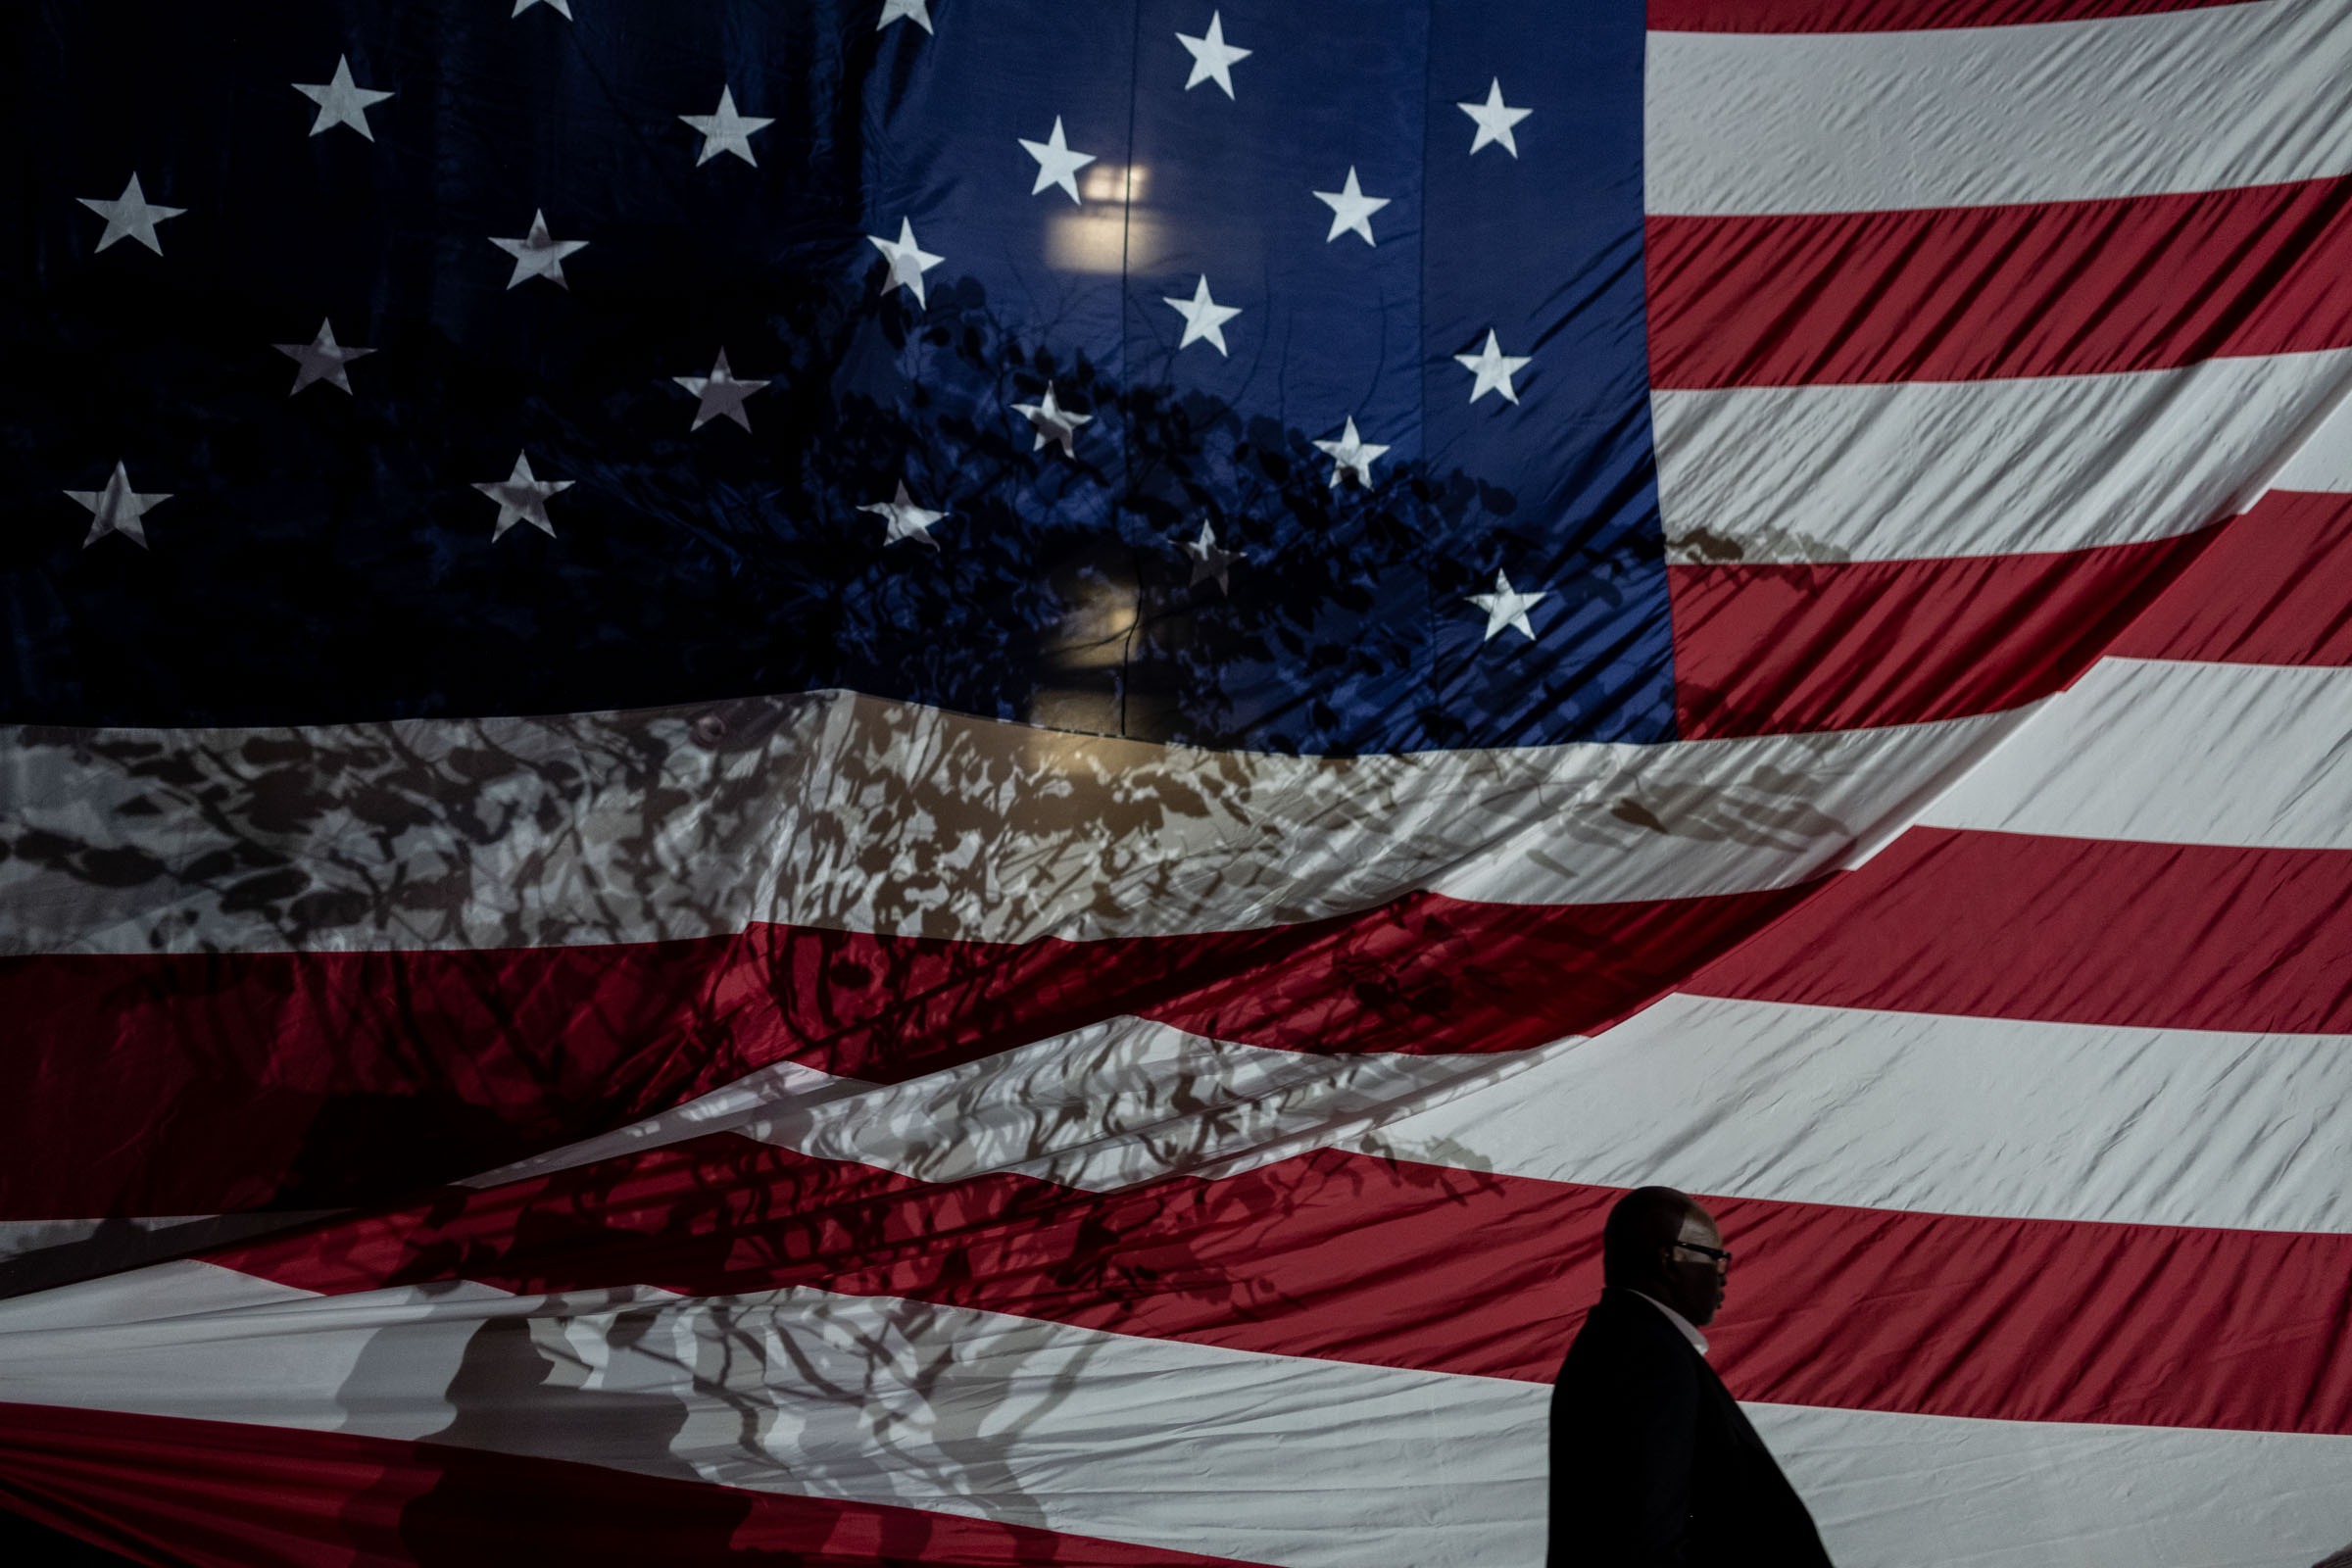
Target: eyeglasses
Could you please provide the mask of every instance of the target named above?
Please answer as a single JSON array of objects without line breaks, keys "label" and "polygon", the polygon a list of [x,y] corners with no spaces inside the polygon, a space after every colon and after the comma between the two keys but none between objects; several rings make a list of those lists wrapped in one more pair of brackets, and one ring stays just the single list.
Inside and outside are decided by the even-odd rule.
[{"label": "eyeglasses", "polygon": [[1720,1263],[1728,1266],[1734,1256],[1730,1250],[1707,1247],[1702,1245],[1677,1241],[1675,1246],[1680,1249],[1701,1253]]}]

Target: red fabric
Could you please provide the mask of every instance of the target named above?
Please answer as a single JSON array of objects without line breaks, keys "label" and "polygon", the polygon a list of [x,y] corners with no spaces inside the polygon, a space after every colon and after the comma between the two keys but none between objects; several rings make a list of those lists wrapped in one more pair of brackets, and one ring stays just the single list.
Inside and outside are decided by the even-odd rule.
[{"label": "red fabric", "polygon": [[[725,1296],[798,1285],[853,1295],[905,1298],[1246,1350],[1542,1382],[1550,1379],[1599,1283],[1600,1223],[1618,1189],[1518,1178],[1327,1150],[1212,1181],[1177,1177],[1102,1195],[1004,1175],[937,1186],[864,1166],[822,1160],[725,1135],[485,1192],[452,1192],[396,1212],[214,1253],[214,1262],[329,1294],[460,1276],[526,1295],[651,1283],[692,1297]],[[1992,1218],[1708,1198],[1740,1258],[1716,1338],[1718,1366],[1740,1398],[2011,1420],[2055,1420],[2352,1434],[2352,1359],[2341,1354],[2335,1328],[2352,1310],[2352,1237]]]},{"label": "red fabric", "polygon": [[1101,1566],[1104,1568],[1212,1568],[1222,1560],[914,1509],[768,1494],[453,1446],[228,1423],[0,1403],[0,1461],[10,1507],[141,1561],[208,1568],[355,1568],[364,1564],[416,1564],[422,1568],[507,1568],[550,1563],[572,1568],[771,1564],[799,1568],[889,1568],[902,1564]]},{"label": "red fabric", "polygon": [[1802,909],[1692,978],[1684,989],[1697,994],[1897,1011],[2259,1032],[2352,1034],[2352,925],[2341,913],[2352,897],[2352,852],[2089,840],[1915,827]]},{"label": "red fabric", "polygon": [[2015,707],[2062,689],[2107,650],[2109,643],[2193,562],[2213,536],[2208,530],[2172,539],[2053,554],[1813,564],[1676,564],[1667,569],[1674,617],[1678,722],[1686,739],[1892,725],[1955,717]]},{"label": "red fabric", "polygon": [[2103,200],[1922,211],[1647,219],[1645,254],[1653,386],[1664,389],[1940,381],[2122,372],[2174,368],[2212,358],[2315,351],[2352,344],[2352,177],[2225,190]]},{"label": "red fabric", "polygon": [[2352,495],[2273,492],[2231,522],[2187,570],[2119,636],[2108,652],[2118,657],[2327,666],[2352,666]]}]

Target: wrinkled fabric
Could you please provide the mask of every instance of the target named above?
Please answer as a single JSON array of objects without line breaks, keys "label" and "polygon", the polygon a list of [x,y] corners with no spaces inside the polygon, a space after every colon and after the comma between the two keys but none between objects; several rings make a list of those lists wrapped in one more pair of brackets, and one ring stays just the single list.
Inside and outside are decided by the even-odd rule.
[{"label": "wrinkled fabric", "polygon": [[[741,4],[679,18],[610,0],[386,7],[355,3],[217,22],[33,7],[14,52],[24,244],[6,267],[10,649],[0,703],[0,1503],[150,1561],[1535,1565],[1546,1549],[1550,1382],[1598,1292],[1601,1217],[1625,1188],[1664,1181],[1701,1196],[1736,1256],[1710,1357],[1843,1566],[2305,1568],[2352,1540],[2352,4],[2342,0],[1665,0],[1533,8]],[[349,345],[348,384],[286,386],[321,314]],[[536,210],[568,252],[563,281],[509,276]],[[338,56],[382,102],[308,135]],[[160,236],[98,242],[135,167]],[[520,446],[551,530],[505,521]],[[725,83],[751,159],[693,127]],[[121,461],[144,539],[99,529]],[[746,418],[702,414],[723,346]],[[1188,330],[1197,279],[1226,308],[1218,345]],[[1050,180],[1049,134],[1093,160]]]}]

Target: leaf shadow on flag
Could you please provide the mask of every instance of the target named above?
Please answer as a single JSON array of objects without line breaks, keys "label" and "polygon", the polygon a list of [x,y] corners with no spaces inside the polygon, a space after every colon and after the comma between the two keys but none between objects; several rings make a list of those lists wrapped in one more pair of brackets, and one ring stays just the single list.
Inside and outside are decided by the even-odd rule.
[{"label": "leaf shadow on flag", "polygon": [[[750,1514],[754,1490],[934,1508],[949,1497],[956,1512],[1015,1526],[1044,1527],[1047,1518],[1016,1462],[1026,1434],[1070,1398],[1085,1382],[1093,1351],[1056,1346],[1049,1326],[1006,1321],[977,1333],[955,1312],[917,1300],[836,1300],[819,1292],[784,1290],[743,1297],[659,1301],[573,1317],[579,1298],[544,1298],[457,1305],[458,1321],[380,1328],[340,1398],[357,1429],[416,1424],[417,1413],[439,1406],[452,1417],[416,1441],[501,1454],[583,1463],[654,1477],[721,1483],[690,1496],[695,1505],[662,1527],[662,1553],[681,1562],[725,1557]],[[401,1542],[421,1564],[477,1563],[485,1542],[512,1531],[519,1544],[531,1539],[531,1504],[495,1472],[453,1463],[426,1492],[364,1494],[347,1510],[355,1540],[395,1508]],[[465,1348],[442,1388],[417,1384],[445,1359],[427,1342],[463,1331]],[[920,1515],[894,1525],[895,1535],[919,1534]]]},{"label": "leaf shadow on flag", "polygon": [[[587,1458],[614,1467],[692,1481],[695,1472],[670,1454],[669,1443],[687,1419],[684,1405],[662,1396],[568,1390],[551,1396],[545,1385],[557,1366],[537,1349],[528,1318],[491,1316],[474,1331],[443,1396],[456,1412],[450,1423],[420,1441],[505,1452]],[[429,1490],[405,1501],[399,1512],[400,1543],[422,1568],[483,1562],[486,1533],[517,1530],[519,1546],[530,1540],[534,1500],[466,1467],[450,1467]],[[723,1557],[750,1509],[749,1497],[711,1492],[705,1506],[680,1511],[665,1528],[664,1551],[682,1562]],[[373,1498],[356,1501],[355,1510],[372,1511]]]}]

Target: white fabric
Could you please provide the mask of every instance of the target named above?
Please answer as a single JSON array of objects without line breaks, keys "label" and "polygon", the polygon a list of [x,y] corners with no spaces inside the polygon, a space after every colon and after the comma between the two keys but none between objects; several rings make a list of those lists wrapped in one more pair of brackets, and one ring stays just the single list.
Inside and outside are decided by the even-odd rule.
[{"label": "white fabric", "polygon": [[[1903,810],[1924,782],[1965,767],[2014,721],[2002,714],[1896,729],[1648,745],[1590,744],[1331,760],[1200,751],[1043,730],[837,692],[629,713],[342,725],[304,730],[0,731],[0,815],[96,852],[147,854],[167,869],[132,885],[104,887],[21,855],[0,861],[0,954],[424,950],[655,941],[739,932],[755,921],[997,942],[1139,936],[1268,926],[1362,909],[1419,888],[1483,902],[1565,904],[1665,899],[1788,886],[1816,876]],[[347,923],[296,929],[270,907],[224,899],[224,881],[177,873],[246,844],[305,867],[315,897],[352,901]],[[255,753],[298,760],[325,802],[316,821],[289,830],[256,782]],[[161,744],[192,782],[167,786],[161,764],[123,760],[122,745]],[[122,808],[173,788],[203,802],[144,815]],[[414,813],[397,837],[374,824],[389,800]],[[697,737],[711,722],[729,734],[714,752]]]},{"label": "white fabric", "polygon": [[[68,1312],[0,1302],[0,1398],[161,1414],[201,1414],[408,1439],[442,1434],[460,1412],[449,1396],[470,1352],[476,1372],[544,1382],[500,1409],[501,1444],[519,1451],[767,1490],[893,1502],[1303,1568],[1534,1568],[1543,1558],[1546,1389],[1542,1385],[1240,1352],[901,1300],[793,1291],[686,1302],[646,1290],[551,1298],[401,1291],[320,1299],[190,1263],[125,1277],[146,1321],[108,1325],[87,1294]],[[1970,1568],[2302,1568],[2352,1534],[2352,1438],[1957,1419],[1754,1404],[1747,1411],[1814,1512],[1840,1568],[1915,1568],[1923,1542],[1956,1543]],[[527,1319],[486,1346],[478,1337],[488,1320]],[[1316,1504],[1344,1497],[1344,1532]]]},{"label": "white fabric", "polygon": [[2273,482],[2277,489],[2305,492],[2352,493],[2352,401],[2338,402],[2330,416],[2301,444],[2290,461],[2282,466]]},{"label": "white fabric", "polygon": [[2352,1055],[2343,1037],[2096,1026],[1824,1007],[1674,995],[1599,1037],[1548,1046],[1524,1077],[1340,1141],[1363,1152],[1543,1179],[1629,1187],[1664,1179],[1697,1193],[1903,1210],[2026,1218],[2330,1233],[2352,1232]]},{"label": "white fabric", "polygon": [[96,1219],[47,1219],[0,1221],[0,1258],[89,1241],[109,1224],[126,1224],[140,1230],[154,1231],[214,1217],[207,1215],[173,1215],[170,1216],[140,1216],[118,1220]]},{"label": "white fabric", "polygon": [[1003,1172],[1099,1192],[1178,1174],[1222,1175],[1312,1149],[1515,1075],[1535,1064],[1533,1054],[1317,1054],[1205,1039],[1155,1021],[1122,1016],[893,1085],[866,1084],[788,1063],[767,1068],[661,1116],[470,1179],[465,1185],[485,1187],[718,1132],[732,1132],[816,1157],[866,1164],[940,1184]]},{"label": "white fabric", "polygon": [[2053,552],[2139,542],[2188,533],[2242,510],[2273,478],[2298,427],[2325,415],[2352,390],[2352,349],[2207,361],[2183,368],[2112,374],[1963,381],[1652,392],[1661,503],[1670,547],[1681,560],[1721,559],[1728,546],[1746,562],[1872,561]]},{"label": "white fabric", "polygon": [[2138,16],[2002,27],[1775,35],[1651,32],[1648,42],[1644,173],[1647,212],[1690,215],[1838,212],[2062,201],[2236,187],[2331,176],[2352,171],[2352,7],[2343,0],[2263,0]]},{"label": "white fabric", "polygon": [[1919,816],[1926,825],[2081,838],[2306,850],[2352,850],[2352,669],[2106,659],[2098,662],[2071,689],[2053,698]]}]

